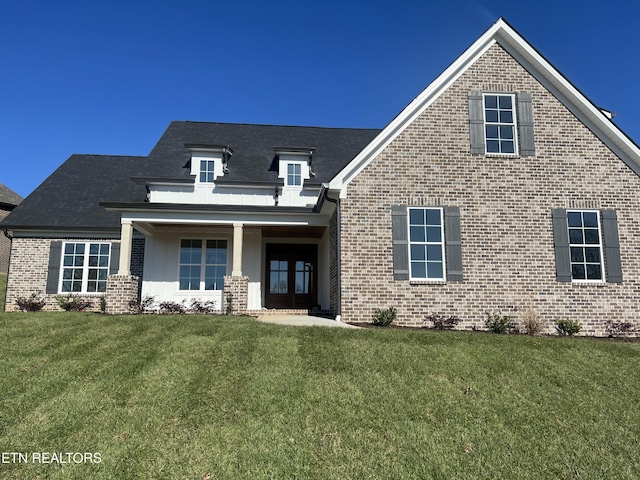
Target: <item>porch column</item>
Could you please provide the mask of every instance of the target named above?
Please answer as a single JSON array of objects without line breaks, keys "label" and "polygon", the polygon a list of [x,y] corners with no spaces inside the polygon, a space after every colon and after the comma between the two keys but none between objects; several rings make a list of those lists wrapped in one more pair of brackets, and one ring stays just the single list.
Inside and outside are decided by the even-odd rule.
[{"label": "porch column", "polygon": [[243,223],[233,223],[234,230],[233,241],[233,252],[232,277],[242,276],[242,259],[243,237]]},{"label": "porch column", "polygon": [[132,245],[133,228],[132,221],[128,220],[121,220],[121,242],[118,275],[123,275],[127,276],[131,274],[130,269],[130,264]]}]

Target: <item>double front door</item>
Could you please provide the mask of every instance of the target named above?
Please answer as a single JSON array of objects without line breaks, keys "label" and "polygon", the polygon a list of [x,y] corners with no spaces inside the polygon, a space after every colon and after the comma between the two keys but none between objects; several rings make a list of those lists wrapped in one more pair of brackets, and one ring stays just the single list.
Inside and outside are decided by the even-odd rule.
[{"label": "double front door", "polygon": [[314,307],[317,303],[317,244],[266,244],[266,282],[265,303],[267,308],[292,309],[305,309]]}]

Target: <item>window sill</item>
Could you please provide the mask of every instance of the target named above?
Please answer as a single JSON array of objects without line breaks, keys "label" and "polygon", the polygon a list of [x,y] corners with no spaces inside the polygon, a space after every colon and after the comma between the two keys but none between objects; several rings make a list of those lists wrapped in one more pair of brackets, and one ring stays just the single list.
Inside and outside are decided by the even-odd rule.
[{"label": "window sill", "polygon": [[66,297],[73,296],[84,298],[88,297],[89,298],[98,298],[102,297],[106,295],[106,292],[59,292],[57,295]]},{"label": "window sill", "polygon": [[514,159],[518,159],[522,157],[518,154],[510,154],[490,153],[485,153],[484,156],[486,158],[501,158]]},{"label": "window sill", "polygon": [[446,280],[442,279],[438,280],[438,279],[431,280],[427,279],[420,280],[422,279],[411,279],[413,280],[409,280],[409,284],[412,285],[428,285],[447,284]]},{"label": "window sill", "polygon": [[589,286],[603,286],[607,285],[607,282],[603,280],[594,280],[590,281],[572,280],[571,283],[572,286],[582,286],[580,287]]}]

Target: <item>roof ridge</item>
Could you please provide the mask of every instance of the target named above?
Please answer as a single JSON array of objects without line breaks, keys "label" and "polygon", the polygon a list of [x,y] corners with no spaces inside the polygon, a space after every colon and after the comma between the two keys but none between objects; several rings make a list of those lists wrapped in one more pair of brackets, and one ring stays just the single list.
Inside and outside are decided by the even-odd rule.
[{"label": "roof ridge", "polygon": [[172,120],[171,123],[191,123],[198,124],[221,125],[247,126],[264,127],[294,128],[301,128],[341,130],[381,130],[382,127],[373,128],[357,127],[332,127],[326,126],[279,124],[256,123],[236,122],[224,122],[206,121],[184,120]]}]

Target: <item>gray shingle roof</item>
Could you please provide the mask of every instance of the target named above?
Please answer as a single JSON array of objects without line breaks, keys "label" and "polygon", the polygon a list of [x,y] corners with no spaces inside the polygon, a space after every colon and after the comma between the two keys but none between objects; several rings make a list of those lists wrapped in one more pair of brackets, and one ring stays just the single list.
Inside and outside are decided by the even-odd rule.
[{"label": "gray shingle roof", "polygon": [[2,204],[14,206],[20,204],[23,199],[22,197],[4,185],[0,183],[0,204]]},{"label": "gray shingle roof", "polygon": [[146,157],[128,157],[93,155],[73,155],[58,168],[0,223],[0,228],[9,228],[15,230],[22,228],[69,229],[91,230],[102,229],[120,229],[120,215],[116,212],[109,212],[97,204],[102,197],[111,196],[135,201],[144,200],[145,191],[128,180],[131,175],[143,170]]},{"label": "gray shingle roof", "polygon": [[16,230],[29,228],[89,230],[120,229],[120,216],[118,212],[110,212],[98,204],[102,202],[135,203],[144,202],[146,194],[145,186],[132,182],[131,177],[190,179],[190,152],[184,144],[208,144],[229,145],[233,151],[224,180],[235,182],[265,182],[282,183],[273,167],[276,145],[315,147],[313,158],[314,183],[327,182],[354,158],[377,134],[380,130],[213,123],[176,121],[170,124],[148,157],[92,155],[73,155],[55,171],[0,224],[0,228],[8,228]]},{"label": "gray shingle roof", "polygon": [[274,148],[279,146],[315,148],[312,164],[315,175],[313,182],[318,183],[328,182],[376,136],[379,130],[312,127],[192,122],[172,122],[151,152],[149,158],[157,161],[156,177],[165,176],[175,178],[189,178],[189,166],[190,152],[184,144],[199,144],[228,145],[233,151],[228,167],[228,173],[224,175],[224,181],[269,182],[278,183],[277,170],[273,165],[275,154]]}]

